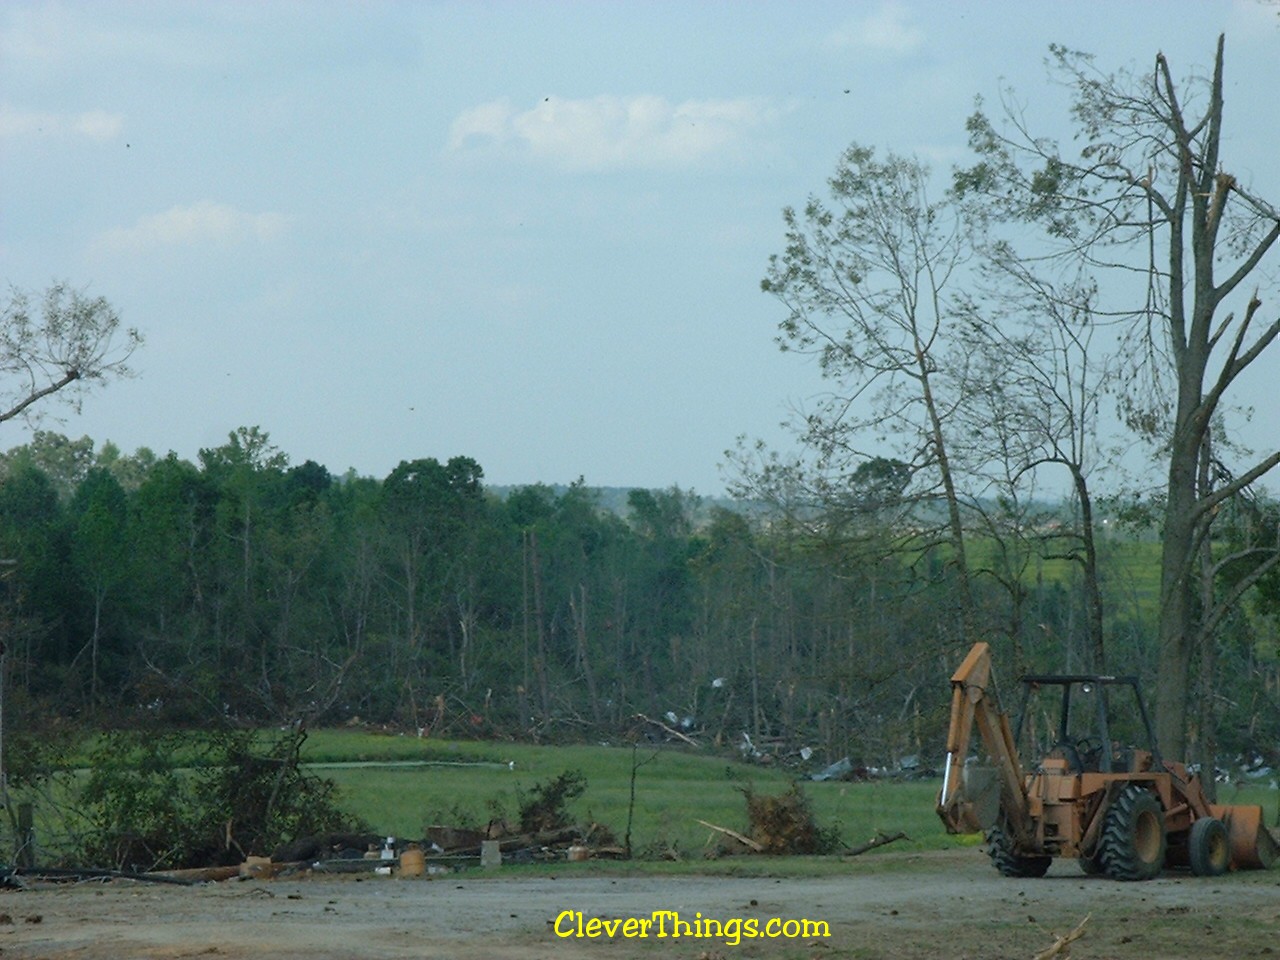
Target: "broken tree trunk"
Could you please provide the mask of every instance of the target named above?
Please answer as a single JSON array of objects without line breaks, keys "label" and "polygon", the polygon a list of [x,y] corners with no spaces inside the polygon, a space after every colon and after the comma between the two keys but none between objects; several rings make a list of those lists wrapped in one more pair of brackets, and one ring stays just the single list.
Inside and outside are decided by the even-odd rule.
[{"label": "broken tree trunk", "polygon": [[669,735],[685,742],[696,748],[701,748],[699,743],[683,733],[671,727],[666,724],[651,718],[642,713],[636,713],[636,718],[658,727]]},{"label": "broken tree trunk", "polygon": [[[578,840],[580,832],[578,828],[566,828],[561,830],[543,831],[500,838],[496,838],[501,851],[505,852],[532,847],[549,846]],[[448,853],[461,856],[480,856],[481,846],[477,845],[449,849]]]},{"label": "broken tree trunk", "polygon": [[843,856],[848,857],[857,856],[876,848],[901,839],[909,839],[904,832],[900,831],[891,835],[880,833],[874,839],[856,847],[848,848],[844,851]]},{"label": "broken tree trunk", "polygon": [[758,853],[764,851],[764,846],[756,841],[738,832],[728,828],[716,825],[700,819],[695,818],[696,822],[712,830],[727,835],[749,847]]}]

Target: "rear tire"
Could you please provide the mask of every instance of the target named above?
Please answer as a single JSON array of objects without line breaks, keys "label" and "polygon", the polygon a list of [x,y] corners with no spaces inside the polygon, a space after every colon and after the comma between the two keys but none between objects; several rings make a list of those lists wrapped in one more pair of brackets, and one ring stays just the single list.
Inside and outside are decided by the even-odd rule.
[{"label": "rear tire", "polygon": [[987,833],[988,852],[993,864],[1002,876],[1017,878],[1039,878],[1045,875],[1051,862],[1050,857],[1028,857],[1015,854],[1012,849],[1012,841],[1000,825],[996,825]]},{"label": "rear tire", "polygon": [[1230,863],[1230,845],[1228,832],[1224,824],[1219,819],[1206,817],[1198,819],[1192,824],[1188,838],[1188,859],[1192,873],[1197,876],[1219,876],[1226,872]]},{"label": "rear tire", "polygon": [[1163,811],[1157,798],[1149,791],[1136,784],[1125,788],[1106,811],[1099,847],[1099,861],[1106,874],[1116,880],[1129,881],[1149,880],[1159,875],[1164,865],[1167,846]]}]

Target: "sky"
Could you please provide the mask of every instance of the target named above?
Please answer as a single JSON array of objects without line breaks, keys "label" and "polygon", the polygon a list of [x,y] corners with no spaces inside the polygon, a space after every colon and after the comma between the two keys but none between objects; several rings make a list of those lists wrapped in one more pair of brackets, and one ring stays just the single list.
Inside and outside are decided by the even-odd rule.
[{"label": "sky", "polygon": [[[1101,68],[1146,67],[1163,50],[1178,76],[1210,63],[1217,34],[1227,32],[1227,163],[1265,195],[1280,197],[1275,160],[1280,21],[1276,5],[1254,2],[692,2],[20,2],[0,3],[0,283],[36,293],[58,279],[108,299],[147,342],[131,359],[137,375],[88,396],[81,412],[39,426],[191,458],[241,426],[260,426],[291,459],[382,478],[402,459],[472,456],[493,484],[557,483],[723,491],[725,453],[741,435],[786,450],[792,440],[780,423],[824,387],[814,365],[774,344],[783,306],[759,290],[770,256],[783,248],[782,209],[822,191],[842,151],[853,142],[920,156],[941,170],[966,159],[964,123],[977,95],[995,99],[1003,82],[1015,86],[1036,128],[1067,137],[1064,92],[1049,85],[1043,61],[1051,41],[1094,53]],[[1250,382],[1259,408],[1251,427],[1263,441],[1280,430],[1265,371]],[[0,448],[25,442],[29,427],[0,426]]]}]

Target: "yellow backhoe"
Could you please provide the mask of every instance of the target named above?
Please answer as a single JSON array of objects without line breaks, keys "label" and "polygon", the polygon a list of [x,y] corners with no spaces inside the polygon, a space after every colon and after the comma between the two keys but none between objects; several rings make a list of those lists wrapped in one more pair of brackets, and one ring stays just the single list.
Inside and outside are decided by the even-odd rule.
[{"label": "yellow backhoe", "polygon": [[[1199,779],[1182,764],[1161,758],[1136,678],[1094,675],[1030,675],[1022,677],[1023,705],[1013,728],[996,695],[989,644],[977,642],[951,679],[952,703],[946,765],[937,810],[949,833],[985,831],[992,863],[1004,876],[1043,877],[1054,857],[1075,857],[1087,873],[1102,873],[1119,880],[1145,880],[1156,876],[1167,866],[1187,866],[1196,875],[1218,875],[1229,869],[1270,867],[1277,851],[1257,806],[1210,804]],[[969,757],[972,730],[976,724],[991,765],[974,764]],[[1028,740],[1042,747],[1033,766],[1024,772],[1018,746]],[[1119,715],[1110,704],[1124,696],[1133,698],[1134,709]],[[1051,710],[1035,705],[1049,695]],[[1120,739],[1131,734],[1140,746]]]}]

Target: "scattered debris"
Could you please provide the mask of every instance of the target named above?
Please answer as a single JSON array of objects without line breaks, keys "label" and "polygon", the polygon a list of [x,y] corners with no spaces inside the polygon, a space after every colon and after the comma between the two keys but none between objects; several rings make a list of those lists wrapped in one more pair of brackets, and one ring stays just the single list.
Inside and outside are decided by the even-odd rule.
[{"label": "scattered debris", "polygon": [[843,779],[852,773],[853,767],[850,758],[847,756],[832,764],[820,772],[812,775],[811,779],[818,782]]},{"label": "scattered debris", "polygon": [[330,832],[298,838],[289,843],[281,844],[271,851],[270,859],[275,862],[288,862],[336,859],[357,859],[363,856],[371,844],[377,844],[381,838],[377,835],[365,833]]}]

